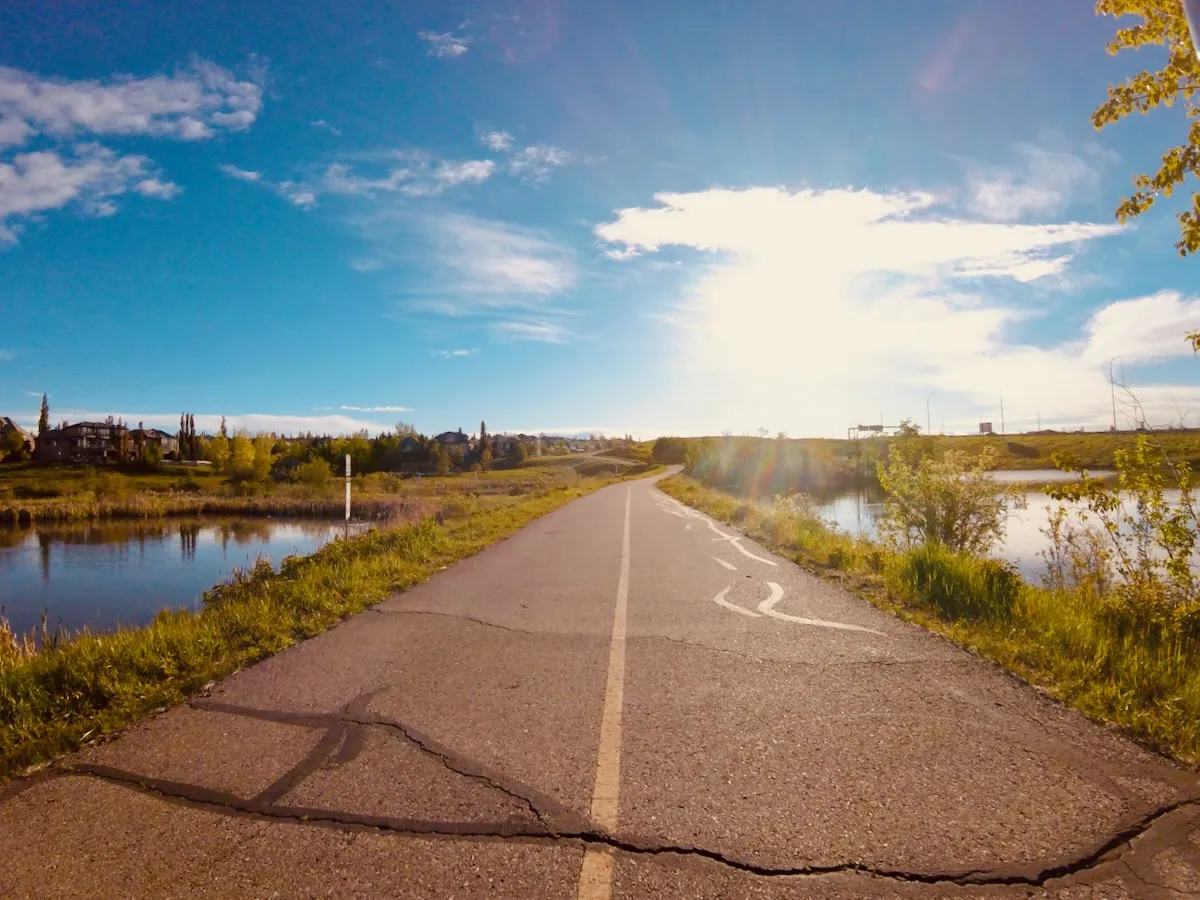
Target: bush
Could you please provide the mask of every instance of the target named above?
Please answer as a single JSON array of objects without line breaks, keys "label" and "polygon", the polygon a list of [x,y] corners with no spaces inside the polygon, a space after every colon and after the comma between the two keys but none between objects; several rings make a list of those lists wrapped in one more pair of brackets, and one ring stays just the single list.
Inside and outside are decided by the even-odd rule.
[{"label": "bush", "polygon": [[1024,504],[1015,485],[1003,488],[988,474],[997,459],[993,448],[986,448],[974,458],[962,451],[949,450],[938,459],[918,444],[919,438],[908,441],[900,440],[890,445],[887,463],[877,463],[878,479],[887,493],[879,531],[896,549],[905,550],[924,544],[940,544],[951,550],[977,555],[985,554],[1003,534],[1005,521],[1010,508],[1018,508]]},{"label": "bush", "polygon": [[329,485],[333,479],[332,469],[324,459],[313,459],[295,468],[295,474],[297,481],[311,487],[323,487]]},{"label": "bush", "polygon": [[193,494],[199,493],[203,490],[203,486],[189,473],[186,477],[173,482],[172,489],[180,493]]},{"label": "bush", "polygon": [[113,501],[119,501],[127,497],[130,491],[129,480],[121,474],[113,472],[103,472],[96,476],[93,482],[92,488],[98,500]]},{"label": "bush", "polygon": [[1010,620],[1022,588],[1020,576],[1006,563],[991,559],[983,559],[964,553],[957,553],[940,544],[933,543],[896,555],[886,573],[890,592],[897,596],[929,605],[946,618],[953,620]]}]

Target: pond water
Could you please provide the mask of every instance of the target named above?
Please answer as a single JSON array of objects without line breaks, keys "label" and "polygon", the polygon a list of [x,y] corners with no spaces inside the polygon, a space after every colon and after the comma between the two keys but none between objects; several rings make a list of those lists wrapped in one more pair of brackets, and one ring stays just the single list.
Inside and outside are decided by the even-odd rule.
[{"label": "pond water", "polygon": [[[1032,486],[1021,493],[1026,503],[1026,509],[1012,510],[1007,518],[1004,538],[993,550],[992,555],[1013,563],[1025,578],[1036,583],[1047,569],[1041,554],[1047,547],[1047,539],[1041,530],[1046,526],[1049,513],[1060,504]],[[873,538],[877,536],[877,521],[882,514],[884,497],[882,489],[876,488],[849,492],[818,502],[817,508],[822,518],[833,523],[841,530],[851,534],[862,534]],[[1032,482],[1036,484],[1072,479],[1057,470],[1034,470],[1022,472],[992,472],[997,481],[1012,483]],[[1178,491],[1167,491],[1166,496],[1170,503],[1178,502]],[[1097,477],[1108,473],[1096,472]]]},{"label": "pond water", "polygon": [[144,625],[162,608],[198,609],[203,592],[229,576],[235,568],[250,566],[261,556],[277,565],[288,555],[307,555],[344,531],[344,524],[336,521],[208,517],[41,524],[31,527],[0,526],[0,606],[16,631],[36,625],[45,609],[50,626],[61,625],[72,630],[87,626],[94,630],[111,630],[118,625]]}]

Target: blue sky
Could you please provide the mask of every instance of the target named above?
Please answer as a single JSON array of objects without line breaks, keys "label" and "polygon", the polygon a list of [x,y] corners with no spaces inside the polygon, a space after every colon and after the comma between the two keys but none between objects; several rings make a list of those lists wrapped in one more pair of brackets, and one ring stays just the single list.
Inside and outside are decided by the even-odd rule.
[{"label": "blue sky", "polygon": [[1119,59],[1103,52],[1116,23],[1093,16],[1091,0],[899,0],[868,3],[512,2],[389,4],[300,0],[283,15],[276,4],[5,4],[0,15],[0,253],[0,413],[31,421],[45,390],[56,421],[110,414],[170,427],[186,409],[208,428],[223,414],[242,427],[336,432],[408,421],[427,433],[452,427],[640,434],[786,431],[793,435],[841,435],[849,423],[908,418],[962,432],[1005,411],[1007,427],[1105,425],[1111,417],[1108,369],[1113,357],[1153,423],[1200,420],[1200,370],[1182,336],[1200,322],[1199,263],[1176,257],[1173,206],[1161,205],[1134,227],[1118,228],[1111,216],[1133,173],[1147,169],[1187,131],[1181,108],[1093,132],[1088,119],[1109,83],[1162,60],[1154,50]]}]

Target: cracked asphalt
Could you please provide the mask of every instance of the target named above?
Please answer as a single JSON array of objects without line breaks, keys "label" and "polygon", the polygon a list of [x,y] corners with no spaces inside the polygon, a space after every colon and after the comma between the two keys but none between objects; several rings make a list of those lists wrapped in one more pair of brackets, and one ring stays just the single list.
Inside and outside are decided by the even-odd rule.
[{"label": "cracked asphalt", "polygon": [[1200,898],[1200,777],[1141,749],[934,635],[900,622],[663,495],[644,481],[610,487],[546,516],[511,538],[301,645],[235,675],[206,694],[0,790],[0,897],[14,897],[781,898]]}]

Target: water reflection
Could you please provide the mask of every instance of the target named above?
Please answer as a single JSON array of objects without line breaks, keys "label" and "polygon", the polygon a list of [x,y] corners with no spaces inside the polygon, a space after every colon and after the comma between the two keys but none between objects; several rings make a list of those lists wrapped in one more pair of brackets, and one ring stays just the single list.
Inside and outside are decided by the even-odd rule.
[{"label": "water reflection", "polygon": [[[1012,510],[1007,517],[1004,538],[993,550],[992,555],[1011,562],[1026,579],[1038,583],[1046,570],[1046,563],[1041,554],[1047,548],[1047,540],[1041,529],[1046,527],[1049,513],[1061,504],[1031,485],[1020,493],[1026,504],[1025,509]],[[877,522],[883,511],[884,492],[876,486],[871,489],[845,493],[831,498],[819,498],[817,502],[820,516],[845,532],[874,538],[878,536]],[[1040,477],[1043,473],[1039,471],[1030,473],[1003,473],[1008,482],[1035,481],[1044,483],[1064,478]],[[1166,501],[1173,506],[1179,502],[1179,490],[1165,492]],[[1016,474],[1035,477],[1018,478]],[[1053,469],[1045,472],[1053,475]]]},{"label": "water reflection", "polygon": [[204,591],[229,575],[234,568],[249,565],[262,555],[277,564],[287,555],[310,553],[332,538],[343,535],[343,526],[338,522],[263,518],[158,519],[43,524],[30,527],[0,527],[0,606],[15,628],[24,629],[36,623],[45,609],[51,625],[106,630],[120,624],[143,624],[164,607],[195,607]]}]

